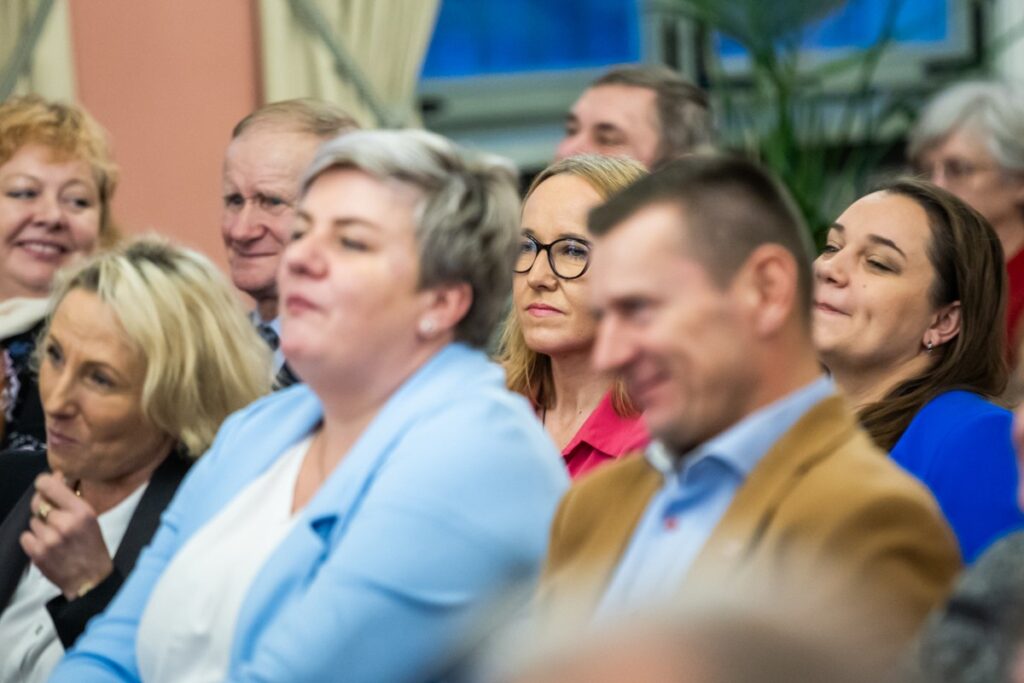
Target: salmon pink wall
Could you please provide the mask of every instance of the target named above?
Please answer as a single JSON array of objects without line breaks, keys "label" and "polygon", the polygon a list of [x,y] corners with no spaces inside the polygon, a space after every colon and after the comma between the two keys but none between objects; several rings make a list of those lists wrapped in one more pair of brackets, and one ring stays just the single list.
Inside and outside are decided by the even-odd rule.
[{"label": "salmon pink wall", "polygon": [[177,0],[170,2],[127,0],[71,2],[72,31],[79,101],[107,128],[113,140],[115,156],[123,171],[114,203],[115,216],[127,233],[156,230],[203,251],[223,268],[226,263],[219,235],[221,163],[233,124],[256,106],[259,99],[256,4],[251,0]]}]

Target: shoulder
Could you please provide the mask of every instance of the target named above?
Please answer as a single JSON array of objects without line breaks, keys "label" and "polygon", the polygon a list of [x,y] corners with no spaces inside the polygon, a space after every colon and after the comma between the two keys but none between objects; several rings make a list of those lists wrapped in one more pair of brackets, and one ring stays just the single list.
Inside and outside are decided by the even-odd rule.
[{"label": "shoulder", "polygon": [[1011,432],[1012,414],[1008,410],[997,405],[976,394],[964,391],[950,391],[942,394],[928,402],[917,414],[892,449],[893,458],[908,469],[922,476],[935,466],[934,460],[948,453],[976,452],[980,450],[1012,452]]}]

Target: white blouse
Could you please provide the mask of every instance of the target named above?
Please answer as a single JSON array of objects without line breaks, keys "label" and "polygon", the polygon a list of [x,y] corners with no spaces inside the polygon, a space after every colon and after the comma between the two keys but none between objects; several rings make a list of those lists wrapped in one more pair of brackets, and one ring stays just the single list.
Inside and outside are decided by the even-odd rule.
[{"label": "white blouse", "polygon": [[147,683],[188,681],[192,683],[222,681],[226,675],[238,615],[252,582],[269,557],[292,528],[297,518],[291,511],[297,476],[313,437],[308,437],[290,449],[262,475],[247,486],[214,517],[191,537],[171,560],[152,592],[141,619],[136,644],[136,653],[141,679]]},{"label": "white blouse", "polygon": [[[7,606],[0,615],[0,683],[40,683],[48,679],[50,673],[64,654],[64,649],[46,607],[49,601],[61,594],[62,590],[48,580],[31,561],[26,568]],[[140,500],[149,483],[142,485],[116,506],[96,518],[109,556],[114,557]]]}]

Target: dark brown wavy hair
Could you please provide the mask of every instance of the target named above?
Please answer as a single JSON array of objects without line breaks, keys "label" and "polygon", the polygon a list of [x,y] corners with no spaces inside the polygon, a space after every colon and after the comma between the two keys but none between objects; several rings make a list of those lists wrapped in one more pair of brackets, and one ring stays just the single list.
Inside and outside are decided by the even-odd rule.
[{"label": "dark brown wavy hair", "polygon": [[882,184],[877,191],[909,198],[920,206],[927,215],[932,238],[927,254],[935,272],[935,279],[928,294],[931,305],[937,307],[960,301],[960,331],[953,339],[933,349],[934,361],[926,371],[897,385],[880,400],[863,407],[858,415],[861,423],[880,447],[890,450],[902,435],[918,411],[931,399],[944,392],[957,389],[969,391],[991,398],[1004,390],[1008,380],[1004,330],[1007,293],[1007,281],[1001,244],[987,220],[957,197],[929,182],[917,179],[901,178]]}]

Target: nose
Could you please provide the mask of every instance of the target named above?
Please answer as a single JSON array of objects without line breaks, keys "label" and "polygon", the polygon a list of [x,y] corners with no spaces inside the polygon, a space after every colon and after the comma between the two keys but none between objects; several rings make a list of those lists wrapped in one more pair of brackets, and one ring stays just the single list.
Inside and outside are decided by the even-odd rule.
[{"label": "nose", "polygon": [[826,283],[838,286],[845,286],[848,282],[848,273],[844,258],[841,251],[832,254],[827,259],[825,255],[820,256],[813,262],[813,267],[815,278],[819,283]]},{"label": "nose", "polygon": [[58,197],[46,192],[42,192],[37,198],[33,215],[36,223],[42,225],[54,228],[63,224],[65,216],[62,206]]},{"label": "nose", "polygon": [[[75,397],[75,384],[74,379],[66,369],[57,369],[51,367],[41,370],[40,380],[41,400],[47,421],[57,421],[67,419],[74,416],[77,412],[77,403]],[[49,381],[46,381],[45,375],[49,375]]]},{"label": "nose", "polygon": [[326,262],[323,256],[327,245],[320,244],[320,239],[314,231],[310,230],[287,245],[283,252],[277,278],[295,275],[317,278],[323,277],[326,273]]},{"label": "nose", "polygon": [[534,262],[529,271],[524,274],[530,287],[536,290],[553,290],[557,288],[558,284],[558,278],[555,274],[550,265],[547,251],[538,251],[535,258]]},{"label": "nose", "polygon": [[606,315],[598,323],[596,330],[594,345],[591,354],[591,361],[593,366],[597,371],[607,373],[615,373],[620,371],[628,365],[636,355],[635,347],[630,340],[629,336],[617,321],[613,315]]},{"label": "nose", "polygon": [[223,221],[225,228],[224,233],[231,241],[240,242],[253,242],[262,235],[264,228],[260,221],[261,216],[255,209],[252,201],[247,200],[237,211],[225,210],[223,217]]}]

